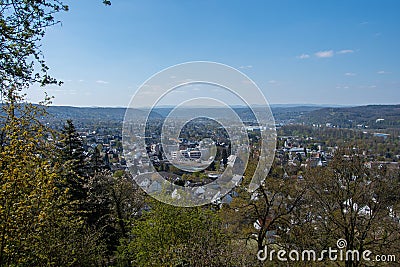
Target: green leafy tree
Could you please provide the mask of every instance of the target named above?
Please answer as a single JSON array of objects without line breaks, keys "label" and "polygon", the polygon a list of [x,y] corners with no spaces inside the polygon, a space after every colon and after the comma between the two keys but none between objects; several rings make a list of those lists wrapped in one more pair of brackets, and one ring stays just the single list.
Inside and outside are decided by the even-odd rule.
[{"label": "green leafy tree", "polygon": [[0,77],[1,81],[0,85],[2,94],[6,94],[7,91],[17,90],[19,91],[33,83],[39,83],[43,85],[57,82],[47,74],[48,68],[46,65],[41,52],[39,43],[44,36],[46,28],[59,22],[54,18],[55,14],[62,10],[67,11],[68,7],[59,1],[43,1],[35,0],[31,1],[17,0],[6,0],[0,2],[0,30],[1,34],[0,57]]},{"label": "green leafy tree", "polygon": [[[357,250],[361,253],[368,249],[375,254],[398,254],[400,244],[399,225],[399,219],[394,214],[398,214],[400,185],[397,172],[367,166],[363,159],[347,150],[342,150],[337,152],[335,157],[328,167],[311,169],[306,172],[305,177],[306,183],[309,189],[307,211],[303,218],[307,217],[310,224],[308,235],[308,246],[313,246],[317,249],[323,249],[329,246],[336,247],[337,239],[345,239],[347,243],[346,250]],[[357,260],[350,259],[345,262],[345,266],[360,266],[365,263]]]},{"label": "green leafy tree", "polygon": [[[293,221],[295,212],[301,209],[304,202],[303,196],[306,189],[297,179],[284,179],[282,176],[277,178],[271,176],[267,176],[262,185],[254,192],[248,192],[246,188],[246,181],[250,180],[252,176],[247,176],[241,186],[235,189],[237,195],[230,204],[225,207],[225,221],[228,226],[228,231],[232,236],[232,238],[239,241],[244,239],[248,249],[253,251],[253,255],[256,255],[259,250],[263,250],[266,245],[269,249],[273,249],[277,246],[285,247],[287,245],[281,242],[287,233],[287,229],[290,228]],[[251,172],[252,167],[248,165],[246,173]]]},{"label": "green leafy tree", "polygon": [[[25,95],[20,93],[33,84],[61,84],[48,75],[48,67],[45,63],[40,47],[47,28],[58,23],[55,17],[58,12],[68,10],[68,7],[58,0],[5,0],[0,2],[0,92],[2,100],[0,118],[0,266],[51,266],[90,265],[95,263],[96,253],[85,239],[90,236],[94,243],[96,234],[83,235],[82,220],[72,212],[70,204],[67,200],[68,187],[60,187],[63,182],[59,174],[60,167],[55,154],[55,145],[46,139],[53,133],[41,124],[39,120],[46,113],[41,107],[49,103],[48,97],[38,107],[25,102]],[[96,251],[101,250],[101,243],[97,242]],[[110,1],[104,1],[107,5]]]},{"label": "green leafy tree", "polygon": [[[0,266],[60,266],[81,265],[90,261],[94,262],[98,259],[97,255],[102,248],[101,240],[95,238],[97,234],[84,226],[84,222],[73,210],[73,206],[67,197],[69,188],[60,186],[63,182],[59,172],[60,167],[55,154],[56,149],[54,143],[48,141],[48,136],[52,133],[35,118],[45,115],[43,110],[33,105],[19,102],[19,98],[14,94],[12,101],[2,105],[3,112],[1,118],[2,123],[0,127],[1,136],[0,161]],[[95,241],[97,246],[92,246]]]},{"label": "green leafy tree", "polygon": [[204,207],[188,208],[176,207],[152,200],[149,205],[151,210],[143,212],[142,218],[136,221],[128,238],[125,239],[118,251],[118,256],[120,265],[137,266],[229,266],[230,258],[227,253],[229,246],[229,241],[226,236],[222,233],[221,222],[218,218],[216,212]]},{"label": "green leafy tree", "polygon": [[127,237],[130,230],[130,226],[129,222],[133,223],[138,216],[142,207],[144,206],[144,194],[126,173],[120,175],[114,176],[107,172],[96,173],[93,177],[90,177],[87,186],[88,194],[85,203],[87,210],[88,225],[94,230],[98,232],[101,239],[105,241],[107,249],[107,257],[111,257],[119,244],[120,239]]}]

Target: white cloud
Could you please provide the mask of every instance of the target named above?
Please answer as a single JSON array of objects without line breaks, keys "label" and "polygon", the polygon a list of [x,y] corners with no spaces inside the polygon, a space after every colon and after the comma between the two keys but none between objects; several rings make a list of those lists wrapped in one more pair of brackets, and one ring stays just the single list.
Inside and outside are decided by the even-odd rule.
[{"label": "white cloud", "polygon": [[346,50],[341,50],[336,53],[338,54],[345,54],[354,53],[354,50],[348,49],[344,49]]},{"label": "white cloud", "polygon": [[[318,58],[328,58],[332,57],[336,54],[346,54],[353,53],[356,51],[349,49],[346,49],[337,51],[331,50],[324,50],[316,52],[313,54]],[[302,59],[307,59],[311,57],[310,54],[304,53],[300,55],[295,58]]]},{"label": "white cloud", "polygon": [[371,89],[378,88],[378,86],[373,84],[371,85],[362,85],[358,86],[358,88],[365,89]]},{"label": "white cloud", "polygon": [[388,74],[391,72],[383,71],[385,70],[381,70],[376,73],[381,74]]},{"label": "white cloud", "polygon": [[85,82],[83,81],[85,80],[82,79],[78,80],[78,82]]},{"label": "white cloud", "polygon": [[254,66],[250,65],[246,65],[248,66],[240,66],[239,69],[250,69]]},{"label": "white cloud", "polygon": [[96,83],[101,84],[109,84],[109,82],[101,80],[97,80]]},{"label": "white cloud", "polygon": [[276,84],[279,83],[275,80],[269,80],[268,83],[271,84]]},{"label": "white cloud", "polygon": [[316,56],[319,58],[328,58],[333,57],[334,52],[332,51],[334,50],[328,50],[326,51],[320,51],[315,53],[315,57]]},{"label": "white cloud", "polygon": [[301,54],[302,55],[296,57],[299,59],[305,59],[310,58],[310,55],[308,54],[303,54],[305,53]]},{"label": "white cloud", "polygon": [[347,76],[356,76],[356,73],[348,72],[343,75]]},{"label": "white cloud", "polygon": [[[185,80],[181,80],[177,81],[177,83],[184,84],[188,84],[194,81],[192,80],[194,79],[183,79]],[[161,86],[160,88],[162,88]]]}]

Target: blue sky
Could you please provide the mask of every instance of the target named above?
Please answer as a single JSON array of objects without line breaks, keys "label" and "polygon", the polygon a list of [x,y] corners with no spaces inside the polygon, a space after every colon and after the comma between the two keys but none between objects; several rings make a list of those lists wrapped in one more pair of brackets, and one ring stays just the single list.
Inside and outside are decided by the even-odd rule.
[{"label": "blue sky", "polygon": [[[271,104],[285,103],[355,105],[400,103],[400,1],[373,1],[325,0],[290,1],[186,0],[113,0],[110,7],[103,6],[100,0],[69,1],[70,11],[60,15],[61,24],[49,29],[43,43],[43,50],[52,75],[64,81],[63,87],[46,87],[46,91],[55,97],[53,104],[58,105],[89,106],[127,106],[136,89],[147,79],[160,70],[179,63],[198,60],[219,62],[237,68],[256,82]],[[28,96],[33,102],[43,98],[43,88],[31,87]]]}]

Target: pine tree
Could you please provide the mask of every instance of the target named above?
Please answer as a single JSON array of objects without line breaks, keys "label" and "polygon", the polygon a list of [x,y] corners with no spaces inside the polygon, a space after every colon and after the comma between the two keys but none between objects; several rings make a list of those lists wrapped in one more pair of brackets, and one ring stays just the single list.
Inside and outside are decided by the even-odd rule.
[{"label": "pine tree", "polygon": [[228,161],[228,154],[226,149],[225,147],[222,151],[222,161],[224,165],[225,167]]},{"label": "pine tree", "polygon": [[101,171],[104,167],[104,162],[101,156],[100,148],[97,145],[94,149],[93,153],[91,154],[90,161],[90,166],[91,170],[93,173]]},{"label": "pine tree", "polygon": [[70,195],[72,200],[83,201],[86,197],[85,183],[87,183],[88,178],[85,160],[85,158],[82,140],[77,132],[73,123],[71,120],[67,120],[61,133],[61,139],[58,144],[60,164],[63,166],[61,172],[65,180],[65,185],[69,190]]}]

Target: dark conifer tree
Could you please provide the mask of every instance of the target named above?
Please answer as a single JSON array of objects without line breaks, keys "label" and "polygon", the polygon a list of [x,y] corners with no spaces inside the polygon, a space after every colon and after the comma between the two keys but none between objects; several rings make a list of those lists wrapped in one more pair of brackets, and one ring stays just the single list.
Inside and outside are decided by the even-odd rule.
[{"label": "dark conifer tree", "polygon": [[85,187],[88,177],[83,146],[82,140],[76,130],[72,120],[67,120],[61,133],[61,138],[58,144],[59,152],[59,158],[62,168],[61,172],[64,178],[65,185],[69,190],[70,195],[72,200],[84,201],[86,197]]},{"label": "dark conifer tree", "polygon": [[106,153],[103,157],[101,154],[101,149],[98,145],[97,147],[95,147],[93,152],[92,152],[90,156],[89,168],[88,172],[89,171],[90,176],[94,176],[97,173],[101,173],[102,171],[109,170],[109,168],[108,164],[109,164],[108,160],[108,156]]},{"label": "dark conifer tree", "polygon": [[224,166],[227,164],[228,160],[228,154],[226,149],[225,147],[222,151],[222,159]]}]

